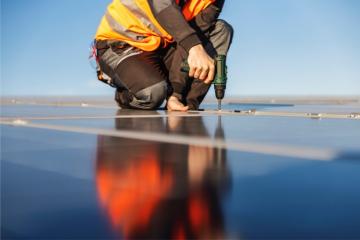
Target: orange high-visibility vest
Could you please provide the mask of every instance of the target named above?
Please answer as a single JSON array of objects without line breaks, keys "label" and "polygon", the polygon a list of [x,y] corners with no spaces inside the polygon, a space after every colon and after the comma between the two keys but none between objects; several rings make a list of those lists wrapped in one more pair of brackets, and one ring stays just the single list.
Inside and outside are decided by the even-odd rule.
[{"label": "orange high-visibility vest", "polygon": [[[95,38],[97,40],[109,40],[122,41],[142,50],[147,51],[153,51],[160,47],[161,43],[167,44],[173,41],[173,37],[165,31],[155,18],[151,10],[151,8],[147,0],[113,0],[113,2],[109,5],[97,31]],[[216,0],[188,0],[183,9],[183,14],[187,22],[191,20],[212,3]],[[178,0],[175,2],[179,3]]]}]

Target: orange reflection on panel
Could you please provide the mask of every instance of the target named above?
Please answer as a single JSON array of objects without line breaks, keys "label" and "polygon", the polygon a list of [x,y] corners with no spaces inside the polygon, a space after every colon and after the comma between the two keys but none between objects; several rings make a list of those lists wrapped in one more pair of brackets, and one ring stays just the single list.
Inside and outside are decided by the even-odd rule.
[{"label": "orange reflection on panel", "polygon": [[158,204],[170,190],[172,185],[172,174],[170,170],[164,171],[160,169],[159,163],[155,158],[157,156],[153,149],[144,154],[145,159],[138,159],[125,168],[100,167],[97,172],[97,185],[100,202],[107,211],[112,223],[114,227],[121,228],[126,237],[135,229],[144,228],[149,224],[152,215]]}]

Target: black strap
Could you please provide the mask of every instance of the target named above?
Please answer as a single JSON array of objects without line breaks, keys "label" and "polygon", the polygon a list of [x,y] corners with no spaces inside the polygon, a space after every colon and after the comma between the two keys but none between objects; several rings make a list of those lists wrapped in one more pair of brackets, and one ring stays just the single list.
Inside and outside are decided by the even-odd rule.
[{"label": "black strap", "polygon": [[185,5],[186,1],[187,0],[180,0],[179,3],[180,8],[183,9]]},{"label": "black strap", "polygon": [[123,48],[129,45],[128,43],[120,41],[112,40],[96,40],[95,45],[97,49],[98,50],[107,49],[111,47],[119,48]]}]

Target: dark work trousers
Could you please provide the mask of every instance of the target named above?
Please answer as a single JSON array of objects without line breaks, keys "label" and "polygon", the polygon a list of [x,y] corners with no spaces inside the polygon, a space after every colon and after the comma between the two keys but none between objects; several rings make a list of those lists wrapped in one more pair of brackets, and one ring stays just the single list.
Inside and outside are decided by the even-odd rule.
[{"label": "dark work trousers", "polygon": [[[161,106],[165,99],[172,95],[177,97],[192,110],[197,110],[208,91],[210,86],[196,79],[189,78],[187,73],[181,72],[181,65],[188,55],[184,49],[174,44],[149,52],[143,51],[121,42],[108,43],[106,47],[97,45],[98,50],[99,64],[102,71],[112,79],[112,83],[116,88],[115,99],[121,108],[128,108],[148,110],[156,109]],[[223,20],[217,20],[216,24],[208,32],[204,34],[203,44],[210,56],[214,57],[217,55],[226,55],[231,44],[233,32],[231,26]]]}]

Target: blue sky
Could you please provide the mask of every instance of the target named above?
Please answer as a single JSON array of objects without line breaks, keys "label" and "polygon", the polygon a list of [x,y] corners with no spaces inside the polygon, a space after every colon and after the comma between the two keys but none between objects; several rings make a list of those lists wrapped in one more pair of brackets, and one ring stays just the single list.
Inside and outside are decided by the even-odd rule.
[{"label": "blue sky", "polygon": [[[229,81],[227,94],[232,96],[251,95],[360,95],[360,0],[228,0],[221,17],[233,25],[235,32],[234,42],[228,59],[229,71]],[[89,46],[101,18],[109,1],[93,0],[1,0],[1,95],[112,95],[113,90],[97,81],[94,73],[87,60]]]}]

